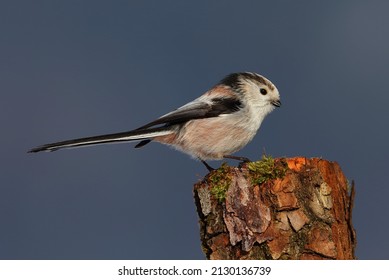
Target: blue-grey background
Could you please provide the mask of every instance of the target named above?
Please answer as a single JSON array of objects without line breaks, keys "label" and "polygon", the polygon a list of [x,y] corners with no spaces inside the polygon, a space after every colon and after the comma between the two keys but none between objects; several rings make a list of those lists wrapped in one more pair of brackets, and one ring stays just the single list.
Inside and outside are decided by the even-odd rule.
[{"label": "blue-grey background", "polygon": [[[260,158],[264,150],[275,157],[292,156],[320,157],[338,162],[349,180],[355,180],[357,189],[353,220],[357,233],[357,256],[361,259],[389,259],[388,117],[389,89],[389,1],[383,1],[95,1],[14,1],[0,2],[0,184],[0,259],[203,259],[199,237],[198,220],[192,196],[192,186],[206,174],[205,167],[185,155],[158,144],[151,144],[142,149],[134,149],[132,144],[109,145],[36,154],[27,154],[27,149],[49,142],[133,129],[199,96],[227,74],[239,71],[254,71],[262,74],[274,82],[280,90],[283,106],[268,116],[255,140],[238,154],[254,159]],[[214,167],[222,162],[210,162]]]}]

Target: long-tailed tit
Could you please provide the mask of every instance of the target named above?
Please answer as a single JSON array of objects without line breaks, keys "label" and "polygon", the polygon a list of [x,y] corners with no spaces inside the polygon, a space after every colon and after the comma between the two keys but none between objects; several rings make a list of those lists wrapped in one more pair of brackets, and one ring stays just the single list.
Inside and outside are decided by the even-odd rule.
[{"label": "long-tailed tit", "polygon": [[29,151],[33,153],[43,151],[55,151],[59,149],[116,142],[140,141],[135,147],[142,147],[152,141],[156,141],[173,147],[198,159],[210,170],[212,169],[204,160],[219,160],[225,158],[246,159],[230,155],[242,148],[253,139],[265,117],[276,107],[281,105],[279,93],[274,84],[264,77],[258,74],[249,72],[234,73],[227,76],[216,85],[201,96],[193,101],[137,129],[125,132],[76,139],[47,144],[34,148]]}]

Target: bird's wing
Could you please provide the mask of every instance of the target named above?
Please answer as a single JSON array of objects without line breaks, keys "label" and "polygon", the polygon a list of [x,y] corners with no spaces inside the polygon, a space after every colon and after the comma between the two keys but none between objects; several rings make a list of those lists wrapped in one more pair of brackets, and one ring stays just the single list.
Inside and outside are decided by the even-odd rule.
[{"label": "bird's wing", "polygon": [[216,117],[222,114],[229,114],[238,111],[242,106],[241,102],[238,99],[229,97],[227,98],[220,97],[216,97],[205,101],[199,98],[169,113],[162,116],[156,120],[149,123],[137,129],[143,129],[162,124],[171,125],[183,123],[191,120],[207,118]]},{"label": "bird's wing", "polygon": [[197,99],[161,117],[156,120],[145,125],[135,130],[125,132],[110,134],[74,139],[47,144],[32,149],[28,152],[53,151],[60,149],[108,143],[136,141],[141,140],[141,142],[135,147],[141,147],[151,141],[154,137],[167,135],[172,133],[169,126],[186,122],[187,121],[195,119],[215,117],[224,114],[228,114],[239,110],[241,104],[237,99],[229,98],[214,98],[207,102]]}]

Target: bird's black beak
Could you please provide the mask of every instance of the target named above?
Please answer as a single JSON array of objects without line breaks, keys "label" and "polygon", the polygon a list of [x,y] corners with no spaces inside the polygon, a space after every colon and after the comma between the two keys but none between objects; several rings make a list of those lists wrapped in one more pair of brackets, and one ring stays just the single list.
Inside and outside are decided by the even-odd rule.
[{"label": "bird's black beak", "polygon": [[279,100],[274,100],[270,102],[273,103],[271,104],[277,107],[280,107],[281,105],[281,101]]}]

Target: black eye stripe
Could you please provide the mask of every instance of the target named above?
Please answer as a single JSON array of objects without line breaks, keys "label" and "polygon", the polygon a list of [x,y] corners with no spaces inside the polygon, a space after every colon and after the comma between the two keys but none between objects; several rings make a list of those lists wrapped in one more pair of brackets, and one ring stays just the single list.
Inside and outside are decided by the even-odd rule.
[{"label": "black eye stripe", "polygon": [[266,95],[267,94],[267,90],[263,88],[262,89],[261,87],[260,92],[262,95]]}]

